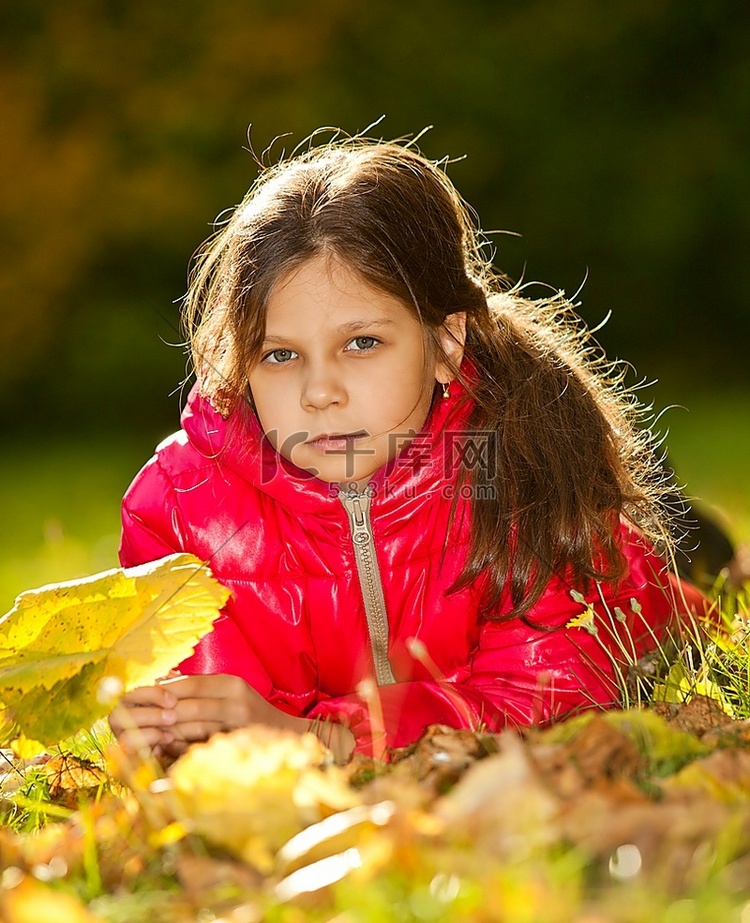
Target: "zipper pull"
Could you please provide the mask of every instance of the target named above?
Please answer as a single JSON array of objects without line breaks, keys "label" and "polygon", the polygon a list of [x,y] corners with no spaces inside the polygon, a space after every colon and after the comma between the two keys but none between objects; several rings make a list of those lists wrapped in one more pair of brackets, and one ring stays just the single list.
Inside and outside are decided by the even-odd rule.
[{"label": "zipper pull", "polygon": [[350,516],[353,541],[359,544],[364,544],[370,540],[372,536],[369,526],[368,516],[370,504],[370,496],[366,491],[362,493],[352,492],[343,495],[343,503]]}]

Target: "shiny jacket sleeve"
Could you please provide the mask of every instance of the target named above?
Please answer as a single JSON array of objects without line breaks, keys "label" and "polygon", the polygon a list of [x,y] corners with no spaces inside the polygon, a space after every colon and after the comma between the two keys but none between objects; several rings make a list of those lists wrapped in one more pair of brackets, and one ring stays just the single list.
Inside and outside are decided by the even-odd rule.
[{"label": "shiny jacket sleeve", "polygon": [[[120,563],[124,568],[156,560],[174,553],[184,551],[195,553],[189,527],[182,518],[174,484],[160,463],[158,457],[154,457],[144,466],[126,492],[121,508],[122,528],[119,552]],[[192,655],[177,666],[181,671],[187,673],[225,673],[242,675],[250,668],[253,672],[253,684],[257,691],[268,697],[272,686],[266,672],[258,662],[236,622],[222,613],[214,623],[212,631],[199,641]]]},{"label": "shiny jacket sleeve", "polygon": [[120,563],[124,568],[156,560],[171,554],[185,550],[185,537],[176,502],[174,486],[155,456],[144,467],[126,492],[121,508],[122,528],[119,552]]},{"label": "shiny jacket sleeve", "polygon": [[665,573],[664,565],[646,543],[628,531],[625,550],[630,563],[630,573],[618,584],[596,584],[584,598],[558,577],[552,581],[527,619],[486,620],[467,664],[457,672],[431,682],[415,681],[377,688],[377,707],[369,707],[358,695],[320,702],[311,715],[346,722],[357,737],[357,750],[381,754],[384,747],[401,747],[417,739],[427,725],[436,723],[497,731],[506,727],[542,724],[593,707],[617,707],[628,668],[676,629],[680,613],[696,615],[704,611],[705,599],[698,591]]}]

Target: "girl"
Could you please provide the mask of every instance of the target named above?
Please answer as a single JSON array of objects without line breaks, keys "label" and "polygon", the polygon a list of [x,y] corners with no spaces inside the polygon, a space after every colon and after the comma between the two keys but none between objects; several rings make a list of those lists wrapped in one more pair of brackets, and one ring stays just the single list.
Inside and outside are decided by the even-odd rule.
[{"label": "girl", "polygon": [[669,545],[655,466],[646,437],[633,426],[633,404],[609,369],[592,358],[592,345],[563,297],[531,302],[492,271],[468,210],[443,170],[408,147],[359,138],[314,148],[266,170],[224,227],[204,246],[193,272],[185,306],[197,381],[182,415],[182,430],[162,443],[125,494],[121,562],[128,567],[182,550],[197,554],[232,591],[230,603],[189,660],[163,682],[128,694],[110,720],[125,748],[148,744],[163,760],[177,757],[191,741],[254,722],[318,732],[339,758],[411,743],[432,723],[492,729],[545,722],[584,708],[614,706],[626,668],[665,637],[675,616],[701,604],[670,573],[651,542]]}]

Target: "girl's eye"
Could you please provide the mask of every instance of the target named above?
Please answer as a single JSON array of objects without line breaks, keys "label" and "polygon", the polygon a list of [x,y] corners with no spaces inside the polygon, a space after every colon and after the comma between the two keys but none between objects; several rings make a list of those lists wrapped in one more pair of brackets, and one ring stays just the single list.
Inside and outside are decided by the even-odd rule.
[{"label": "girl's eye", "polygon": [[381,342],[372,336],[361,336],[354,339],[350,342],[349,347],[355,351],[368,351],[374,348]]},{"label": "girl's eye", "polygon": [[292,359],[296,357],[296,353],[288,349],[280,348],[271,351],[263,357],[263,361],[272,364],[283,364],[288,362]]}]

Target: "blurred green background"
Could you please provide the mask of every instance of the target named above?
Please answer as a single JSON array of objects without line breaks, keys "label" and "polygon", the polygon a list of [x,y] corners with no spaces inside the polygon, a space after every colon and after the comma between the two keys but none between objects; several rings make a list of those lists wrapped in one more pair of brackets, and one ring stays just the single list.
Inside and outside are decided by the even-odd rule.
[{"label": "blurred green background", "polygon": [[357,133],[385,113],[374,133],[390,139],[434,126],[419,143],[427,156],[457,158],[448,171],[488,231],[514,231],[493,236],[497,265],[513,277],[545,281],[573,295],[583,284],[581,313],[593,325],[613,314],[598,336],[608,353],[633,363],[632,381],[659,379],[641,395],[659,411],[673,404],[658,423],[683,481],[740,540],[750,536],[750,401],[748,393],[750,194],[750,7],[745,0],[469,0],[321,2],[105,0],[23,0],[0,13],[0,175],[2,354],[0,373],[1,480],[0,611],[24,588],[114,565],[120,494],[157,442],[176,426],[184,367],[176,302],[185,290],[188,261],[219,212],[238,203],[256,172],[249,145],[259,154],[279,135],[270,160],[322,125]]}]

